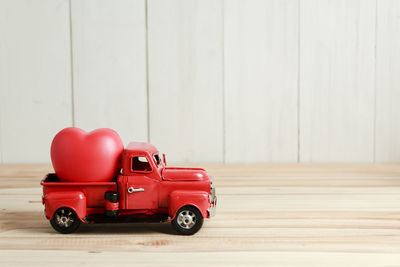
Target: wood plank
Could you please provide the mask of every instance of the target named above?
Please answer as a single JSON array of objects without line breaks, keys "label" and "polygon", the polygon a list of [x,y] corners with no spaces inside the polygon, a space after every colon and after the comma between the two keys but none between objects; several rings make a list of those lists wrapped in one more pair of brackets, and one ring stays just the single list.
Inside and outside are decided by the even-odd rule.
[{"label": "wood plank", "polygon": [[225,84],[226,158],[226,162],[297,162],[297,103],[298,55],[298,1],[294,0],[244,1],[225,1],[224,8],[225,44],[224,48],[225,58]]},{"label": "wood plank", "polygon": [[[396,266],[400,259],[400,255],[395,253],[372,253],[368,254],[355,251],[351,253],[344,252],[339,250],[334,252],[306,252],[276,251],[266,252],[262,251],[242,252],[183,252],[176,252],[160,253],[105,252],[99,252],[95,250],[85,251],[68,251],[56,252],[49,250],[38,250],[34,251],[26,250],[4,250],[0,252],[1,257],[0,262],[3,266],[6,265],[18,266],[52,264],[57,261],[57,266],[73,265],[87,264],[85,265],[107,266],[111,265],[126,266],[132,266],[132,262],[140,266],[186,266],[188,263],[191,266],[202,266],[206,265],[213,266],[293,266],[320,267],[322,262],[324,266],[348,266],[350,262],[352,267],[387,266]],[[68,259],[68,263],[60,262],[60,258]]]},{"label": "wood plank", "polygon": [[376,133],[375,160],[379,162],[394,162],[400,160],[400,125],[396,122],[400,121],[400,107],[398,101],[400,98],[399,84],[400,80],[400,23],[399,19],[400,13],[400,1],[393,1],[386,0],[382,1],[378,1],[377,24],[376,79],[376,122],[375,129]]},{"label": "wood plank", "polygon": [[2,161],[6,163],[23,162],[50,162],[49,150],[52,139],[59,130],[72,123],[71,110],[70,42],[69,37],[69,10],[68,1],[60,0],[31,1],[27,0],[2,0],[0,4],[0,89],[0,133]]},{"label": "wood plank", "polygon": [[98,128],[107,127],[115,130],[119,133],[125,144],[131,141],[147,141],[146,51],[145,2],[140,0],[131,1],[127,0],[118,1],[96,0],[83,1],[72,0],[72,31],[74,78],[74,91],[75,125],[89,131]]},{"label": "wood plank", "polygon": [[[400,240],[399,220],[400,216],[400,164],[201,164],[212,175],[217,186],[218,206],[216,217],[206,220],[201,231],[190,237],[175,235],[168,224],[107,224],[83,225],[77,233],[66,236],[54,232],[43,215],[39,182],[46,172],[52,169],[50,165],[0,165],[0,265],[7,266],[50,263],[60,265],[85,263],[100,265],[118,264],[122,266],[135,264],[147,266],[161,265],[170,266],[190,265],[197,266],[206,264],[228,266],[264,266],[268,264],[276,266],[320,266],[321,262],[328,266],[394,266],[399,262]],[[283,180],[287,181],[285,186],[275,186],[267,181],[278,183]],[[242,187],[233,186],[236,181],[244,183]],[[320,185],[309,184],[309,180],[319,181]],[[367,181],[372,181],[374,185],[364,186]],[[389,187],[386,179],[392,179]],[[332,180],[336,182],[336,186],[331,185]]]},{"label": "wood plank", "polygon": [[150,116],[150,142],[156,145],[160,150],[168,155],[167,161],[176,162],[221,162],[223,158],[222,69],[222,1],[178,0],[148,0],[148,29]]},{"label": "wood plank", "polygon": [[374,73],[375,65],[374,55],[375,35],[375,1],[345,0],[336,1],[322,0],[307,0],[301,1],[300,10],[300,162],[373,162],[374,146]]}]

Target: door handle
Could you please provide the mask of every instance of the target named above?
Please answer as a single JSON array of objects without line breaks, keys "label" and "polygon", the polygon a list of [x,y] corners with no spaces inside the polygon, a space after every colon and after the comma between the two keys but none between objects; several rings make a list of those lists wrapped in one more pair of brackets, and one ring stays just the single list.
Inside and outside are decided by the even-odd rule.
[{"label": "door handle", "polygon": [[132,187],[129,187],[128,189],[128,193],[139,192],[141,192],[145,190],[142,188],[138,188],[136,189]]}]

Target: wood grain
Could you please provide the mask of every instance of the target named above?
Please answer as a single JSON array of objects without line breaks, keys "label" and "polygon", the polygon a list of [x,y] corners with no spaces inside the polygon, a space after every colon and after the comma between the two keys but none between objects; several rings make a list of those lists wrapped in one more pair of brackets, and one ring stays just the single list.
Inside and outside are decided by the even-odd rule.
[{"label": "wood grain", "polygon": [[374,99],[375,89],[374,85],[375,63],[375,30],[376,0],[342,0],[334,1],[326,0],[303,0],[300,6],[300,124],[300,162],[372,162],[374,157]]},{"label": "wood grain", "polygon": [[102,0],[76,1],[72,0],[71,5],[71,11],[74,81],[74,103],[75,125],[88,131],[105,127],[116,130],[126,144],[131,141],[147,141],[147,102],[146,59],[146,31],[145,2],[140,0],[129,1],[131,0],[112,1]]},{"label": "wood grain", "polygon": [[376,134],[375,159],[379,162],[391,162],[400,160],[400,125],[396,122],[400,122],[400,107],[399,103],[400,95],[400,89],[399,85],[400,79],[400,19],[400,1],[384,0],[386,1],[378,1],[377,23],[376,80],[376,124],[375,128]]},{"label": "wood grain", "polygon": [[174,235],[169,224],[112,224],[84,225],[75,235],[62,235],[55,232],[44,217],[40,200],[41,192],[39,181],[52,168],[47,165],[0,165],[0,266],[51,264],[62,265],[76,264],[103,265],[116,264],[120,265],[161,266],[202,265],[243,266],[397,266],[400,259],[400,164],[247,164],[237,165],[208,164],[199,166],[205,167],[212,176],[217,187],[218,208],[216,217],[206,220],[202,230],[193,237]]},{"label": "wood grain", "polygon": [[0,130],[1,153],[3,162],[11,163],[16,162],[49,162],[49,148],[53,136],[61,129],[72,122],[71,109],[71,76],[69,30],[69,10],[68,1],[60,0],[31,1],[27,0],[6,1],[2,0],[0,4]]},{"label": "wood grain", "polygon": [[298,0],[244,1],[224,1],[224,41],[225,105],[225,137],[226,143],[225,154],[226,162],[297,162],[298,132],[297,118],[298,80]]},{"label": "wood grain", "polygon": [[178,162],[221,162],[223,157],[223,138],[222,59],[222,46],[223,42],[222,25],[222,1],[206,0],[168,0],[148,0],[148,7],[149,98],[150,108],[150,142],[157,146],[161,152],[169,151],[167,160]]}]

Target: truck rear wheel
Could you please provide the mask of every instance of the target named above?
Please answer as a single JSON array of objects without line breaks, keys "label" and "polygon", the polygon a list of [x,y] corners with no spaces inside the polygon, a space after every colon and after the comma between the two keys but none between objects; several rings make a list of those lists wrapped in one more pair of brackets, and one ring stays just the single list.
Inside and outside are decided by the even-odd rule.
[{"label": "truck rear wheel", "polygon": [[59,232],[63,234],[67,234],[72,233],[76,231],[80,225],[80,220],[76,214],[74,210],[71,209],[66,207],[61,207],[63,208],[60,208],[54,213],[53,217],[50,221],[51,224],[54,229]]},{"label": "truck rear wheel", "polygon": [[203,217],[198,209],[192,206],[185,206],[178,210],[178,211],[172,223],[173,228],[180,234],[185,235],[192,235],[199,231],[199,230],[202,226],[203,222]]}]

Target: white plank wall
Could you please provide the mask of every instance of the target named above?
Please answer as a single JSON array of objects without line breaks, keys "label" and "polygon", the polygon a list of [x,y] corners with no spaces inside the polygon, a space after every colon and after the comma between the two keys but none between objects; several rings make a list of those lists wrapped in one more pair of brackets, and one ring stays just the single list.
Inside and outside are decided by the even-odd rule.
[{"label": "white plank wall", "polygon": [[71,86],[69,32],[69,13],[68,0],[45,0],[41,1],[23,0],[8,1],[0,0],[0,106],[1,122],[0,135],[2,155],[2,161],[7,163],[24,162],[46,162],[50,161],[49,149],[52,138],[62,128],[72,123],[71,110]]},{"label": "white plank wall", "polygon": [[131,141],[147,141],[147,105],[146,72],[146,32],[145,1],[141,0],[121,0],[117,1],[99,0],[90,0],[86,1],[74,0],[71,4],[73,62],[75,125],[88,131],[93,129],[106,127],[116,130],[120,135],[125,144]]},{"label": "white plank wall", "polygon": [[377,16],[377,60],[376,85],[377,87],[376,98],[376,161],[400,161],[400,18],[400,1],[393,0],[378,1]]},{"label": "white plank wall", "polygon": [[50,162],[49,151],[52,138],[62,128],[74,125],[89,131],[101,127],[114,128],[125,141],[150,141],[166,153],[168,162],[382,162],[400,161],[400,1],[394,0],[116,0],[0,0],[0,163]]},{"label": "white plank wall", "polygon": [[208,0],[176,0],[172,1],[156,0],[148,0],[149,91],[150,113],[150,141],[167,154],[170,161],[194,161],[221,162],[223,157],[223,138],[222,59],[222,1]]},{"label": "white plank wall", "polygon": [[297,124],[298,40],[298,0],[292,0],[244,1],[237,0],[233,1],[225,1],[224,25],[225,65],[225,118],[226,162],[297,162],[297,145],[298,129]]},{"label": "white plank wall", "polygon": [[300,12],[300,149],[300,162],[369,162],[373,161],[374,141],[374,117],[375,31],[375,0],[302,0]]}]

